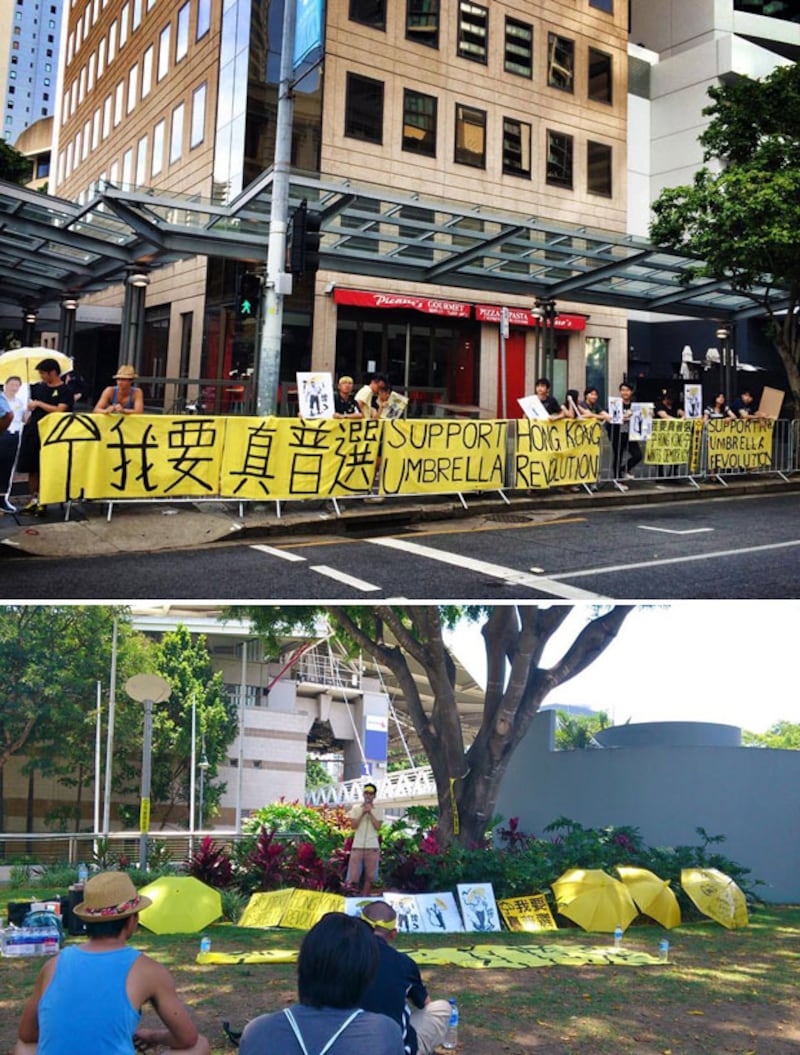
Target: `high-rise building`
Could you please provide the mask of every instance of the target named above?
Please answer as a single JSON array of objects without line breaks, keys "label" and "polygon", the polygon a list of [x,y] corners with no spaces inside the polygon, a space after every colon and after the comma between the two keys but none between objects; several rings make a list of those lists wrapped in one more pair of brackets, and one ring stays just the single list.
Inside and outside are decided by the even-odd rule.
[{"label": "high-rise building", "polygon": [[[458,0],[332,0],[325,9],[322,60],[296,85],[292,167],[325,181],[368,188],[349,246],[366,224],[380,225],[379,205],[395,202],[405,246],[390,236],[377,251],[383,258],[357,276],[332,269],[302,278],[285,304],[281,369],[284,383],[309,366],[355,375],[383,369],[420,404],[454,404],[492,415],[499,407],[500,307],[512,309],[506,359],[509,413],[534,381],[534,296],[546,293],[546,281],[518,295],[487,291],[478,277],[468,289],[447,283],[447,268],[436,269],[438,240],[453,234],[437,227],[436,203],[454,203],[469,214],[460,221],[466,248],[470,229],[491,234],[497,215],[553,225],[527,253],[522,268],[535,258],[543,276],[554,276],[566,245],[581,257],[580,225],[624,236],[626,227],[627,6],[616,0],[523,0],[512,8]],[[78,0],[68,11],[53,158],[56,194],[85,201],[105,182],[229,202],[272,165],[283,0]],[[256,358],[256,322],[237,313],[237,292],[243,273],[263,268],[263,259],[233,262],[209,256],[153,272],[147,293],[141,375],[201,376],[222,381],[253,369]],[[558,301],[553,369],[556,395],[590,381],[606,392],[615,388],[626,368],[627,344],[623,312],[564,299]],[[386,264],[413,253],[427,264],[414,279]],[[236,395],[223,386],[210,392],[211,409],[227,411]],[[118,289],[94,297],[98,304],[120,305]],[[99,364],[98,384],[114,363]],[[364,254],[376,254],[375,242],[364,240]]]},{"label": "high-rise building", "polygon": [[2,138],[12,145],[21,133],[32,124],[53,114],[56,94],[58,63],[58,46],[61,22],[62,0],[2,0],[0,7],[0,85],[3,119]]}]

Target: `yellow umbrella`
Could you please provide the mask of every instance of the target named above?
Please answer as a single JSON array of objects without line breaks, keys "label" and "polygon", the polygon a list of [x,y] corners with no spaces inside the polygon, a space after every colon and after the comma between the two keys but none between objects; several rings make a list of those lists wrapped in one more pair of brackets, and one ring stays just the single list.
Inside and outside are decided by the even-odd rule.
[{"label": "yellow umbrella", "polygon": [[729,929],[747,927],[749,920],[745,896],[736,883],[727,875],[714,868],[692,868],[681,870],[681,885],[696,907],[704,914]]},{"label": "yellow umbrella", "polygon": [[680,906],[667,880],[663,880],[650,870],[629,866],[617,866],[616,869],[640,911],[649,916],[668,929],[678,926],[681,921]]},{"label": "yellow umbrella", "polygon": [[141,889],[140,893],[150,898],[153,903],[139,914],[140,922],[151,931],[160,934],[193,933],[200,931],[222,915],[220,892],[192,877],[161,877]]},{"label": "yellow umbrella", "polygon": [[40,381],[38,373],[35,368],[40,361],[47,358],[55,359],[58,363],[60,372],[63,373],[72,368],[72,360],[62,353],[45,347],[20,347],[0,354],[0,383],[4,384],[9,376],[19,376],[23,383],[30,384]]},{"label": "yellow umbrella", "polygon": [[625,930],[638,913],[629,893],[623,884],[609,876],[609,884],[591,888],[578,895],[567,904],[559,908],[560,913],[576,923],[585,930],[612,933],[618,925]]},{"label": "yellow umbrella", "polygon": [[550,885],[556,897],[559,909],[563,906],[568,904],[578,896],[592,889],[603,888],[618,881],[600,869],[586,869],[574,868],[566,871]]}]

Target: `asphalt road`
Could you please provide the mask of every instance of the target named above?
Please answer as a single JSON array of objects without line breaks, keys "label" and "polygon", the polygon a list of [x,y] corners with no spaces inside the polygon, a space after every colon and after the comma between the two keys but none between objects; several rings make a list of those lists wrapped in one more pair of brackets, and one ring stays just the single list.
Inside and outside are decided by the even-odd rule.
[{"label": "asphalt road", "polygon": [[14,556],[0,561],[0,583],[6,599],[32,600],[288,600],[374,601],[390,599],[439,600],[637,600],[723,598],[800,598],[800,495],[786,494],[684,502],[582,511],[544,517],[528,512],[395,530],[390,534],[336,535],[308,538],[271,539],[269,544],[219,544],[193,550],[73,560],[44,560]]}]

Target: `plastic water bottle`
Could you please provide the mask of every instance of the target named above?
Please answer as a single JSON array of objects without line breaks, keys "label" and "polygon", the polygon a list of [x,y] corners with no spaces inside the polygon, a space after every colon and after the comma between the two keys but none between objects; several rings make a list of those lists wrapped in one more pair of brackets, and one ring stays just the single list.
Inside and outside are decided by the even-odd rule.
[{"label": "plastic water bottle", "polygon": [[449,1050],[455,1049],[458,1044],[458,1031],[459,1013],[456,1001],[452,997],[449,1001],[451,1008],[450,1018],[447,1031],[443,1040],[442,1047]]},{"label": "plastic water bottle", "polygon": [[620,924],[615,928],[614,935],[614,948],[618,950],[622,948],[623,940],[623,930]]},{"label": "plastic water bottle", "polygon": [[659,958],[661,963],[667,963],[669,959],[669,941],[666,939],[662,939],[659,943]]},{"label": "plastic water bottle", "polygon": [[83,886],[87,882],[88,876],[88,869],[85,863],[80,863],[78,866],[78,883]]},{"label": "plastic water bottle", "polygon": [[207,935],[202,935],[200,942],[200,953],[203,954],[209,953],[211,949],[211,940]]}]

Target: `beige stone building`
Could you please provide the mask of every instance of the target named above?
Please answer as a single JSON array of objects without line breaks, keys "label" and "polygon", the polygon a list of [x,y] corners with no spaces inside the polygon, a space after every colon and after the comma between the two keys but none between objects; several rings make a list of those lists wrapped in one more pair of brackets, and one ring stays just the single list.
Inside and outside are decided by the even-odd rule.
[{"label": "beige stone building", "polygon": [[[283,387],[309,366],[361,377],[379,369],[410,396],[416,412],[431,413],[437,403],[492,417],[500,411],[499,360],[500,308],[511,309],[506,355],[508,411],[516,414],[516,397],[532,390],[535,375],[533,298],[547,295],[548,281],[513,294],[476,276],[468,285],[447,283],[447,269],[436,269],[437,243],[449,234],[438,227],[437,202],[462,210],[461,229],[489,233],[496,218],[543,221],[549,233],[537,251],[542,276],[551,280],[564,248],[581,225],[624,236],[626,220],[627,5],[609,0],[537,0],[484,4],[464,0],[331,0],[326,9],[322,58],[296,86],[292,166],[328,185],[358,184],[378,199],[396,200],[405,246],[388,237],[359,271],[336,267],[336,236],[323,236],[323,270],[298,282],[285,304],[281,368]],[[76,0],[64,22],[51,184],[58,195],[87,201],[106,184],[140,187],[157,199],[160,189],[227,204],[272,164],[283,3],[241,0]],[[140,371],[143,376],[208,378],[207,407],[224,413],[241,405],[240,381],[257,363],[257,321],[236,311],[241,275],[263,267],[263,259],[233,261],[204,256],[154,271],[147,292]],[[553,375],[555,395],[591,382],[613,392],[626,369],[627,344],[624,312],[561,298],[556,305]],[[107,346],[91,367],[98,388],[116,364]],[[119,286],[90,298],[97,305],[122,308],[122,290]],[[167,405],[175,387],[154,385],[146,395]],[[392,263],[412,256],[421,262],[414,275]]]}]

